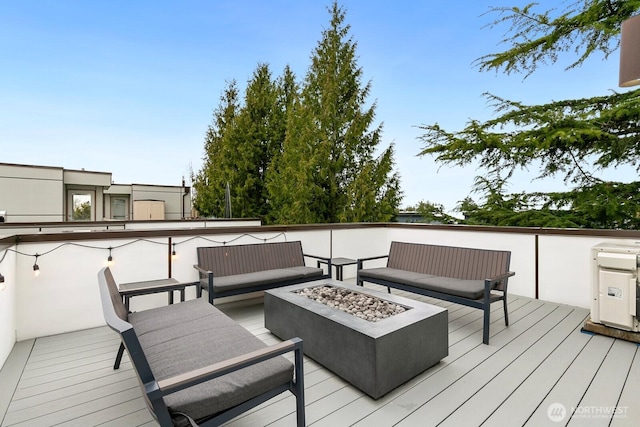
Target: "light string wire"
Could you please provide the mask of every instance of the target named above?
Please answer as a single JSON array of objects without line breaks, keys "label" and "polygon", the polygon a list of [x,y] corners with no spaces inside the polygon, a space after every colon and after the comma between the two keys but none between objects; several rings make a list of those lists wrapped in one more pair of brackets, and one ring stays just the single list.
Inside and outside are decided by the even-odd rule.
[{"label": "light string wire", "polygon": [[[35,257],[37,259],[49,254],[65,246],[75,246],[89,249],[106,250],[111,254],[113,250],[128,246],[140,242],[144,242],[161,245],[168,246],[168,243],[160,242],[142,238],[143,239],[138,239],[119,245],[106,247],[96,246],[71,242],[65,242],[45,252],[32,254],[23,252],[12,248],[6,248],[0,258],[0,265],[4,260],[8,252],[12,252],[24,256]],[[287,240],[286,232],[282,232],[271,237],[266,238],[256,236],[251,234],[245,233],[233,239],[226,241],[220,241],[201,236],[194,236],[179,242],[172,242],[174,250],[177,245],[183,244],[196,239],[204,240],[213,243],[224,245],[234,242],[244,237],[250,237],[263,242],[264,243],[282,236],[283,236],[286,242]]]}]

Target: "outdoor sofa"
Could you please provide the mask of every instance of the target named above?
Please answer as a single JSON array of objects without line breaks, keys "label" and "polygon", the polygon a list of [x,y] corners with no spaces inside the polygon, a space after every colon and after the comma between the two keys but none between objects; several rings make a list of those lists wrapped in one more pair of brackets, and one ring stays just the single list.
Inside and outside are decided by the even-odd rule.
[{"label": "outdoor sofa", "polygon": [[[464,305],[483,310],[483,344],[489,344],[490,306],[492,302],[503,301],[505,325],[508,325],[507,294],[508,278],[514,276],[515,272],[509,271],[511,255],[510,251],[491,250],[399,242],[391,242],[389,254],[380,256],[357,259],[357,284],[362,286],[364,282],[376,283],[387,287],[390,293],[390,288],[394,288]],[[364,262],[387,258],[386,267],[364,268]]]},{"label": "outdoor sofa", "polygon": [[[207,247],[197,247],[197,256],[198,264],[193,266],[199,272],[200,284],[198,288],[198,297],[203,289],[207,290],[209,302],[213,304],[214,299],[224,297],[259,291],[327,278],[331,278],[331,259],[303,253],[301,241]],[[305,256],[328,263],[328,274],[324,273],[322,269],[305,265]]]}]

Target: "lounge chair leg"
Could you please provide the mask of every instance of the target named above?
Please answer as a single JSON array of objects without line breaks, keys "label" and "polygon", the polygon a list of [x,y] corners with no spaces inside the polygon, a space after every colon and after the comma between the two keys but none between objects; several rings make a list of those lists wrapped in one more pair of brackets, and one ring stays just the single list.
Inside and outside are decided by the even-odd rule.
[{"label": "lounge chair leg", "polygon": [[121,342],[118,350],[113,369],[115,370],[119,369],[121,361],[125,348],[124,344]]},{"label": "lounge chair leg", "polygon": [[295,385],[297,426],[300,427],[305,427],[306,423],[305,409],[304,388],[303,356],[302,344],[294,351],[295,365],[295,379],[296,383]]}]

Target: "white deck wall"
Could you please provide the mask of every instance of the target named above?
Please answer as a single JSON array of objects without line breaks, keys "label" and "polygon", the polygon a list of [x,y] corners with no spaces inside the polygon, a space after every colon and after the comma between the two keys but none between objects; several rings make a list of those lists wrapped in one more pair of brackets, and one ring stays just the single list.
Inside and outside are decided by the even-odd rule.
[{"label": "white deck wall", "polygon": [[[214,234],[172,237],[170,231],[158,231],[157,237],[141,239],[90,240],[48,243],[22,243],[15,247],[21,254],[9,252],[0,266],[0,271],[5,277],[5,290],[0,292],[0,365],[4,361],[15,341],[104,325],[95,274],[107,263],[108,247],[112,247],[113,273],[119,283],[168,277],[169,265],[171,261],[172,276],[181,281],[196,281],[196,247],[267,242],[302,240],[304,253],[322,256],[360,258],[387,254],[391,240],[505,250],[512,251],[511,269],[517,273],[509,282],[509,294],[536,297],[536,235],[532,233],[468,231],[463,228],[448,229],[412,225],[401,227],[350,228],[344,227],[297,230],[282,233],[268,229],[250,234]],[[538,238],[538,291],[540,299],[589,309],[591,296],[590,250],[594,245],[615,239],[589,236],[552,235],[540,234]],[[166,304],[167,296],[163,293],[151,296],[134,298],[131,305],[133,311]],[[37,252],[41,275],[34,277],[32,268]],[[344,269],[345,278],[355,277],[356,272],[354,265]],[[169,237],[175,245],[177,256],[171,260]],[[635,243],[629,239],[617,239],[618,243],[628,244]],[[370,266],[384,265],[384,260],[366,264]],[[188,292],[189,299],[196,294],[192,287]],[[315,260],[307,259],[307,265],[315,266]]]},{"label": "white deck wall", "polygon": [[[0,272],[5,278],[5,282],[0,284],[0,315],[0,367],[1,367],[11,351],[16,340],[17,323],[16,319],[17,301],[15,261],[15,253],[9,250],[0,266]],[[10,247],[5,249],[13,249],[16,247]],[[5,253],[3,249],[0,253]]]}]

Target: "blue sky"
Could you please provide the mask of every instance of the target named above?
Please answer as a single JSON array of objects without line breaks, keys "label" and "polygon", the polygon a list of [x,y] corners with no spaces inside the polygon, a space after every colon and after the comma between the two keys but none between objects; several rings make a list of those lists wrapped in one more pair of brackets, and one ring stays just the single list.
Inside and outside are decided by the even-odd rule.
[{"label": "blue sky", "polygon": [[[3,0],[0,4],[0,162],[43,165],[111,172],[116,183],[133,183],[179,185],[190,169],[200,170],[204,149],[203,138],[227,81],[236,79],[242,90],[259,63],[268,63],[274,76],[279,76],[287,63],[301,80],[308,69],[312,52],[329,22],[328,1],[278,0],[127,1]],[[402,207],[424,200],[443,204],[449,210],[470,193],[475,176],[484,172],[473,167],[461,169],[435,164],[432,157],[415,157],[421,149],[419,124],[438,123],[450,131],[461,129],[469,119],[489,119],[494,113],[480,94],[486,92],[531,104],[606,94],[617,89],[619,55],[615,53],[606,60],[596,54],[578,70],[564,71],[568,57],[529,76],[482,73],[471,63],[480,56],[502,50],[498,44],[507,28],[483,28],[496,16],[483,14],[492,6],[524,5],[530,1],[504,0],[418,1],[342,0],[352,37],[358,44],[359,65],[363,68],[365,81],[371,81],[370,102],[377,101],[376,123],[383,123],[383,148],[394,142],[405,197]],[[562,179],[531,182],[534,170],[517,174],[508,190],[563,190]],[[631,173],[623,169],[610,176],[624,180]]]}]

